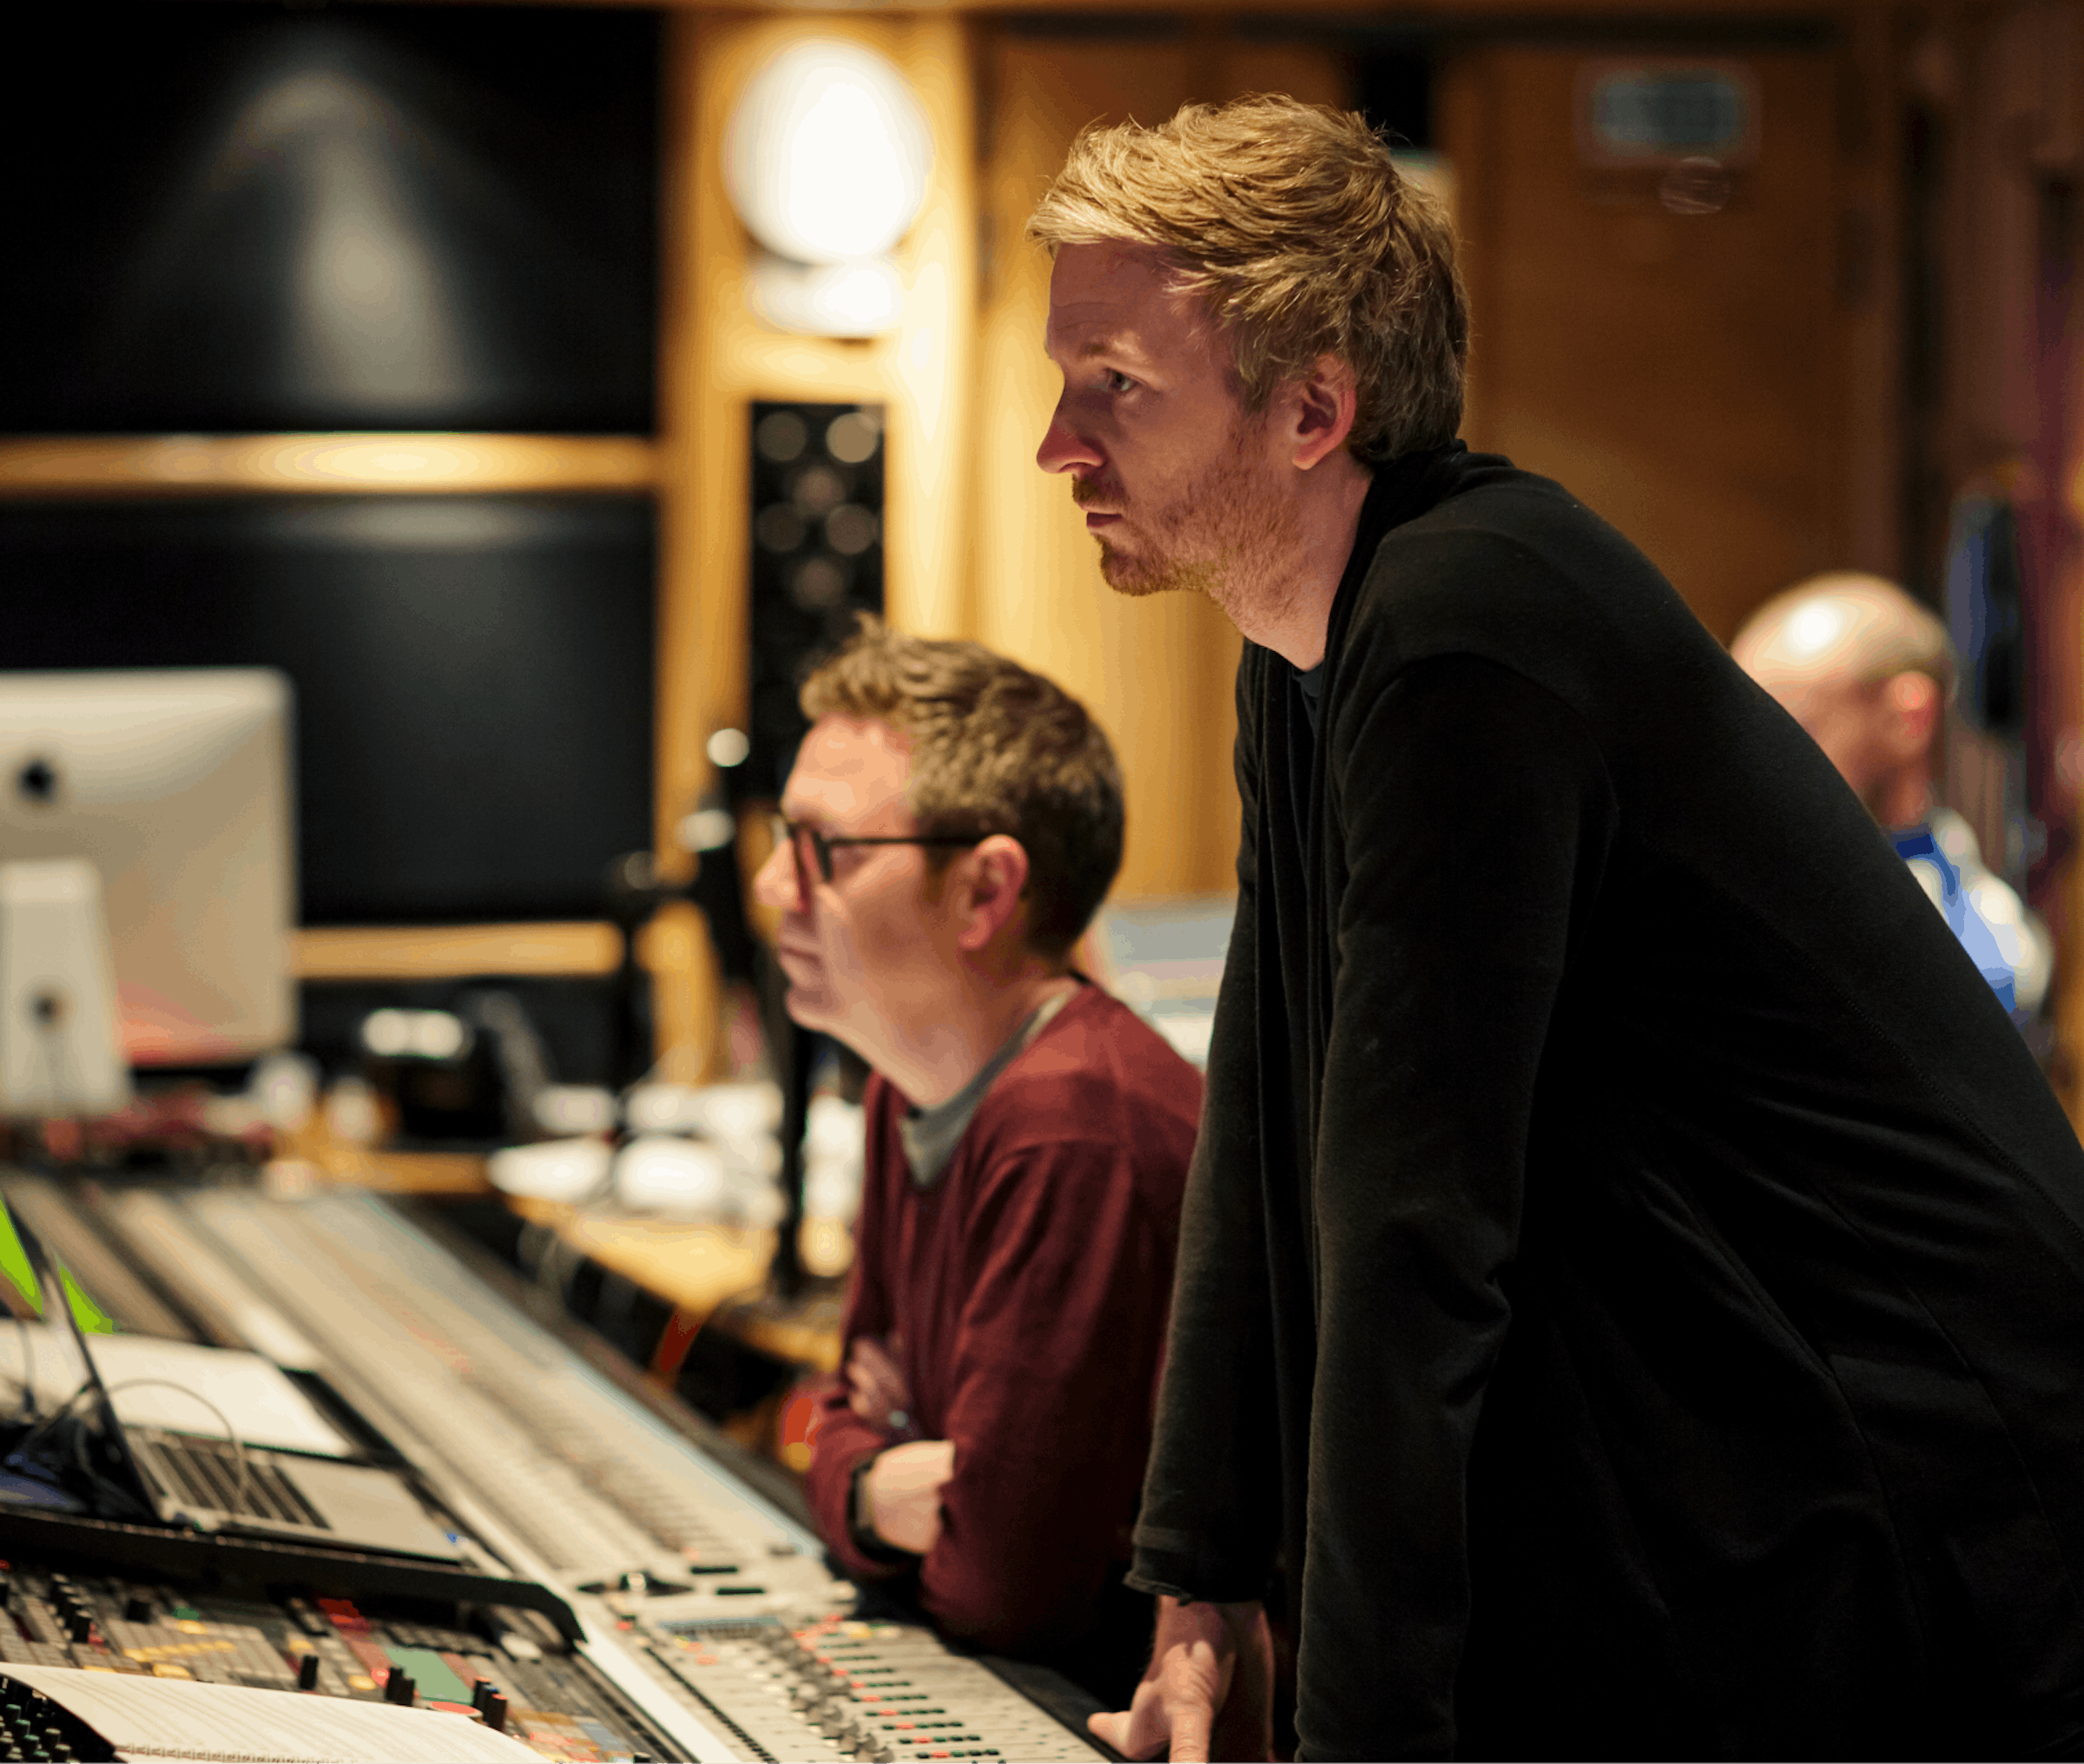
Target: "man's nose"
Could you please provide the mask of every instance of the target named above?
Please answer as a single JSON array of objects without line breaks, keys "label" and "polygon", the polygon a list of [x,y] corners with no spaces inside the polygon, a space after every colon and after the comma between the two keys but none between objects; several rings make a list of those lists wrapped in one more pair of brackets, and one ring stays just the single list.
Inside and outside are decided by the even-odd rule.
[{"label": "man's nose", "polygon": [[754,876],[753,889],[755,898],[762,905],[788,913],[804,910],[794,854],[788,842],[777,843]]},{"label": "man's nose", "polygon": [[1065,401],[1059,399],[1036,456],[1039,466],[1046,472],[1059,473],[1084,467],[1097,469],[1104,463],[1098,449],[1072,425],[1065,408]]}]

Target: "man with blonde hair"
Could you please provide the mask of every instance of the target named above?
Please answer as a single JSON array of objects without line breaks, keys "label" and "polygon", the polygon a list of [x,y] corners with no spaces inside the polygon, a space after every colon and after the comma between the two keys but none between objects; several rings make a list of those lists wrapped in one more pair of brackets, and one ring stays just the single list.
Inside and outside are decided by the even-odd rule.
[{"label": "man with blonde hair", "polygon": [[[915,1607],[951,1638],[1052,1663],[1105,1696],[1125,1695],[1143,1662],[1151,1603],[1121,1583],[1150,1431],[1182,1194],[1201,1094],[1199,1076],[1151,1028],[1070,967],[1070,952],[1111,883],[1123,848],[1121,785],[1108,738],[1078,703],[1050,681],[977,645],[913,639],[872,624],[808,680],[801,703],[813,721],[785,788],[780,837],[754,888],[781,916],[776,947],[794,1019],[841,1039],[868,1061],[866,1180],[844,1331],[846,1377],[821,1406],[806,1489],[828,1545],[856,1583]],[[959,1723],[896,1730],[860,1737],[899,1752],[922,1731],[956,1744]]]},{"label": "man with blonde hair", "polygon": [[1962,815],[1936,804],[1934,770],[1956,669],[1951,644],[1941,620],[1894,583],[1865,573],[1830,572],[1810,578],[1774,597],[1753,613],[1731,645],[1734,658],[1801,724],[1869,808],[2016,1024],[2030,1029],[2048,991],[2054,955],[2045,929],[2006,884],[1985,867],[1973,831]]},{"label": "man with blonde hair", "polygon": [[2084,1749],[2084,1154],[2007,1018],[1817,746],[1737,668],[1640,553],[1558,487],[1456,442],[1467,321],[1448,223],[1359,119],[1269,96],[1083,134],[1030,227],[1054,255],[1046,346],[1065,378],[1039,463],[1066,476],[1117,589],[1206,593],[1247,638],[1238,677],[1239,903],[1215,1027],[1132,1582],[1163,1596],[1152,1662],[1130,1707],[1098,1728],[1131,1756],[1266,1754],[1264,1596],[1279,1580],[1296,1649],[1298,1757],[1861,1755]]}]

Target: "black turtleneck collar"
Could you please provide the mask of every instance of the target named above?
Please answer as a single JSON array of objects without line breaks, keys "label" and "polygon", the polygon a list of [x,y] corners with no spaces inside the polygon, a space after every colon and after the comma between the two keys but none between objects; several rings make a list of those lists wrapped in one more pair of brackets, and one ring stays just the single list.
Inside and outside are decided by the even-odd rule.
[{"label": "black turtleneck collar", "polygon": [[1330,610],[1325,655],[1315,668],[1294,670],[1312,734],[1316,734],[1328,666],[1337,648],[1354,598],[1383,539],[1393,529],[1426,511],[1441,498],[1436,471],[1446,462],[1466,452],[1466,444],[1458,441],[1401,456],[1376,468],[1359,514],[1354,542]]},{"label": "black turtleneck collar", "polygon": [[1365,578],[1382,543],[1390,530],[1428,510],[1441,499],[1444,486],[1438,481],[1441,467],[1467,452],[1466,444],[1459,440],[1403,455],[1378,467],[1362,507],[1354,543],[1333,603],[1328,632],[1327,661],[1335,652],[1359,586]]}]

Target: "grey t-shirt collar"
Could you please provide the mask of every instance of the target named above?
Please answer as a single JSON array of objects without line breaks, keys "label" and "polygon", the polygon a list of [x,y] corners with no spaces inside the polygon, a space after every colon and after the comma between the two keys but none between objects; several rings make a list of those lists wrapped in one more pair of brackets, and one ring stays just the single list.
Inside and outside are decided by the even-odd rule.
[{"label": "grey t-shirt collar", "polygon": [[1068,1001],[1084,989],[1076,985],[1042,1004],[958,1093],[939,1104],[925,1109],[908,1110],[898,1121],[900,1139],[914,1187],[922,1191],[932,1188],[943,1175],[979,1105],[1000,1072],[1027,1047]]}]

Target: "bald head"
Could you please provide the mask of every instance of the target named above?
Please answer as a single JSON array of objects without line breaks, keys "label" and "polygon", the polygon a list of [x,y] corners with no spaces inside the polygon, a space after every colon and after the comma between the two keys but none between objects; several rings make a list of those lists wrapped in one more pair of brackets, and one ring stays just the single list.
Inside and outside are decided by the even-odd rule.
[{"label": "bald head", "polygon": [[1933,750],[1945,703],[1952,695],[1955,671],[1952,648],[1941,621],[1898,587],[1877,576],[1836,572],[1812,578],[1769,600],[1746,623],[1731,647],[1736,660],[1800,722],[1885,826],[1906,826],[1922,819],[1929,807]]},{"label": "bald head", "polygon": [[1755,613],[1739,633],[1731,648],[1740,665],[1764,684],[1771,680],[1829,681],[1850,684],[1872,684],[1906,672],[1923,674],[1948,697],[1953,688],[1954,658],[1946,630],[1936,616],[1895,584],[1874,576],[1843,572],[1817,576],[1775,596]]}]

